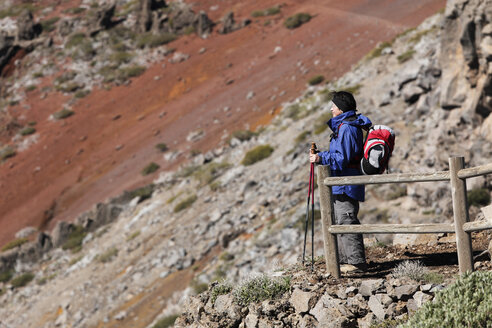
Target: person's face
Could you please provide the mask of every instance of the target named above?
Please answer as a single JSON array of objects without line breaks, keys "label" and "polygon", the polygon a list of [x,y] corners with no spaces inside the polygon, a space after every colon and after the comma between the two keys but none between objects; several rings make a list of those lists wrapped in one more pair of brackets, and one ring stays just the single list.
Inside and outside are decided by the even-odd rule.
[{"label": "person's face", "polygon": [[342,109],[341,111],[333,102],[331,109],[331,110],[333,117],[335,117],[343,113]]}]

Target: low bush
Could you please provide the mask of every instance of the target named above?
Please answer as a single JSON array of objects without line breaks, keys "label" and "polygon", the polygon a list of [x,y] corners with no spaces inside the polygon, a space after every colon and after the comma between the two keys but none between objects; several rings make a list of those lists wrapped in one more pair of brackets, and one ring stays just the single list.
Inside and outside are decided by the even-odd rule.
[{"label": "low bush", "polygon": [[141,231],[139,230],[137,231],[136,231],[127,237],[127,241],[130,241],[134,239],[140,235],[141,233]]},{"label": "low bush", "polygon": [[169,33],[153,34],[150,32],[142,34],[137,37],[136,45],[137,47],[142,49],[146,47],[153,48],[169,43],[173,41],[177,38],[175,34]]},{"label": "low bush", "polygon": [[192,195],[178,203],[174,208],[174,213],[177,213],[184,210],[188,208],[197,200],[197,196],[196,195]]},{"label": "low bush", "polygon": [[296,103],[284,108],[282,112],[283,116],[287,118],[291,118],[292,120],[296,121],[304,117],[305,116],[307,111],[299,104]]},{"label": "low bush", "polygon": [[311,86],[317,85],[323,82],[325,78],[324,77],[323,75],[318,75],[314,76],[308,80],[308,84]]},{"label": "low bush", "polygon": [[132,199],[138,197],[140,197],[139,203],[151,197],[155,189],[155,185],[154,184],[150,184],[143,187],[135,189],[129,192],[129,194]]},{"label": "low bush", "polygon": [[82,242],[85,237],[87,233],[82,226],[76,225],[75,224],[72,231],[69,235],[67,239],[62,246],[62,249],[67,250],[71,250],[74,254],[82,249]]},{"label": "low bush", "polygon": [[242,165],[248,166],[269,157],[273,152],[274,148],[269,145],[260,145],[247,152],[242,161],[241,162]]},{"label": "low bush", "polygon": [[157,323],[151,328],[165,328],[172,327],[179,316],[180,315],[170,315],[158,320]]},{"label": "low bush", "polygon": [[324,132],[328,127],[328,126],[327,122],[332,118],[332,114],[331,111],[321,115],[317,120],[314,126],[314,134],[317,135],[318,135]]},{"label": "low bush", "polygon": [[112,261],[114,257],[118,255],[118,249],[114,247],[112,247],[103,253],[97,256],[97,261],[101,263],[107,263]]},{"label": "low bush", "polygon": [[8,145],[0,149],[0,160],[5,160],[16,155],[16,153],[15,149],[11,146]]},{"label": "low bush", "polygon": [[62,12],[68,14],[76,15],[80,14],[86,11],[86,9],[82,7],[74,7],[63,10],[65,11]]},{"label": "low bush", "polygon": [[0,283],[5,283],[9,281],[13,276],[13,271],[9,270],[2,272],[0,272]]},{"label": "low bush", "polygon": [[118,77],[124,79],[126,79],[139,76],[145,72],[146,68],[145,66],[134,65],[128,67],[122,68],[118,70]]},{"label": "low bush", "polygon": [[474,206],[481,207],[490,204],[491,200],[490,191],[489,193],[488,189],[482,188],[476,188],[467,192],[467,198],[469,207],[470,206]]},{"label": "low bush", "polygon": [[79,99],[86,97],[89,93],[90,95],[90,90],[77,90],[79,91],[75,92],[74,97],[78,99]]},{"label": "low bush", "polygon": [[362,86],[361,84],[359,84],[352,86],[348,86],[344,88],[343,88],[339,91],[345,91],[351,93],[355,95],[358,94]]},{"label": "low bush", "polygon": [[231,138],[235,138],[241,141],[247,141],[251,139],[253,137],[258,135],[258,134],[252,131],[248,130],[237,130],[233,132],[232,131]]},{"label": "low bush", "polygon": [[65,43],[65,47],[69,49],[80,45],[83,43],[86,37],[87,36],[83,33],[75,33],[70,36],[66,44]]},{"label": "low bush", "polygon": [[24,128],[19,132],[21,136],[25,136],[33,134],[37,131],[36,130],[34,127],[29,126]]},{"label": "low bush", "polygon": [[398,56],[397,55],[397,59],[400,64],[405,62],[411,59],[416,52],[415,50],[411,49],[409,50]]},{"label": "low bush", "polygon": [[147,165],[147,166],[142,169],[141,174],[144,176],[151,174],[157,171],[160,167],[157,163],[153,162],[152,162]]},{"label": "low bush", "polygon": [[256,18],[257,17],[271,16],[279,14],[280,12],[281,11],[279,6],[276,6],[263,10],[252,11],[251,16]]},{"label": "low bush", "polygon": [[429,273],[428,269],[419,261],[410,261],[406,260],[399,264],[393,269],[392,274],[394,278],[402,278],[407,277],[416,281],[424,280],[425,276]]},{"label": "low bush", "polygon": [[399,327],[403,328],[410,328],[417,327],[421,328],[442,327],[489,327],[492,320],[492,272],[486,271],[477,271],[472,273],[466,273],[460,277],[457,281],[445,289],[437,293],[432,302],[427,302],[404,324]]},{"label": "low bush", "polygon": [[381,56],[382,52],[384,49],[392,46],[392,43],[387,41],[385,42],[379,43],[376,47],[367,54],[365,58],[368,60],[379,57]]},{"label": "low bush", "polygon": [[198,170],[194,172],[193,176],[199,181],[201,185],[206,185],[212,183],[216,179],[226,170],[231,166],[230,164],[225,162],[221,163],[212,162],[205,165],[201,166]]},{"label": "low bush", "polygon": [[37,89],[37,86],[35,85],[30,85],[25,88],[25,92],[31,92]]},{"label": "low bush", "polygon": [[309,131],[303,131],[305,132],[301,132],[294,140],[294,143],[297,144],[298,144],[305,141],[305,139],[312,133]]},{"label": "low bush", "polygon": [[290,289],[290,277],[272,278],[266,275],[263,275],[251,278],[242,283],[232,291],[235,303],[241,306],[247,306],[253,302],[260,302],[269,299],[273,299],[282,295]]},{"label": "low bush", "polygon": [[233,287],[230,283],[226,282],[221,282],[212,287],[211,291],[210,292],[210,297],[213,304],[216,300],[218,296],[223,295],[229,294],[233,289]]},{"label": "low bush", "polygon": [[303,24],[309,22],[312,17],[309,13],[298,13],[294,15],[287,18],[284,22],[284,26],[288,28],[289,29],[293,29],[297,28]]},{"label": "low bush", "polygon": [[64,109],[60,111],[53,114],[53,117],[57,120],[64,119],[69,117],[73,115],[74,113],[74,112],[68,109]]},{"label": "low bush", "polygon": [[1,251],[4,252],[11,249],[18,247],[28,242],[28,239],[26,238],[19,238],[9,242],[5,245],[2,247]]},{"label": "low bush", "polygon": [[52,32],[56,27],[56,23],[59,21],[60,17],[55,17],[42,21],[41,22],[42,31],[45,32]]},{"label": "low bush", "polygon": [[167,144],[163,143],[160,143],[156,145],[155,148],[162,152],[166,152],[169,148],[168,148]]},{"label": "low bush", "polygon": [[111,60],[112,61],[116,63],[117,65],[118,66],[122,64],[128,63],[133,59],[134,55],[130,53],[123,51],[119,51],[117,52],[112,54],[110,58]]},{"label": "low bush", "polygon": [[15,288],[23,287],[25,286],[34,279],[34,274],[33,274],[29,272],[20,275],[14,278],[10,281],[10,284]]}]

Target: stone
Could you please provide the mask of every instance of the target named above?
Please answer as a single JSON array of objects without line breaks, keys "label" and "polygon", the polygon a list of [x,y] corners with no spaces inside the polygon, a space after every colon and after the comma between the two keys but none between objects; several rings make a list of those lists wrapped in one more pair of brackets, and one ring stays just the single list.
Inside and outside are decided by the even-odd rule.
[{"label": "stone", "polygon": [[221,26],[218,31],[221,34],[227,34],[239,29],[235,21],[233,12],[228,12],[221,20],[222,25]]},{"label": "stone", "polygon": [[397,287],[395,288],[395,292],[396,296],[399,300],[402,299],[404,300],[412,297],[413,294],[417,291],[418,287],[417,285],[402,285],[404,286]]},{"label": "stone", "polygon": [[425,293],[421,291],[417,291],[413,296],[413,298],[416,302],[417,307],[419,308],[425,303],[428,301],[432,300],[433,298],[432,296]]},{"label": "stone", "polygon": [[376,292],[381,290],[384,286],[384,280],[382,279],[371,280],[363,280],[359,288],[359,293],[363,296],[368,297],[376,293]]},{"label": "stone", "polygon": [[[196,33],[202,38],[207,38],[210,34],[212,31],[214,24],[214,22],[208,17],[204,11],[200,11],[196,18],[196,23],[195,21],[196,29]],[[205,48],[201,48],[199,52],[201,54],[205,53]]]},{"label": "stone", "polygon": [[374,294],[369,297],[368,305],[370,309],[379,320],[384,320],[386,315],[384,307],[381,303],[378,296],[377,298]]},{"label": "stone", "polygon": [[352,317],[353,315],[342,303],[342,301],[334,298],[328,294],[325,293],[318,301],[314,307],[308,312],[315,317],[318,322],[320,327],[344,327],[350,320],[348,316]]},{"label": "stone", "polygon": [[18,231],[15,235],[16,238],[26,238],[30,236],[36,232],[37,232],[37,229],[33,227],[29,226]]},{"label": "stone", "polygon": [[94,13],[89,22],[89,31],[90,29],[89,35],[93,36],[102,30],[110,29],[113,25],[112,19],[115,13],[116,3],[103,6]]},{"label": "stone", "polygon": [[256,328],[258,324],[259,319],[257,315],[253,313],[250,312],[246,317],[244,321],[245,324],[245,328]]},{"label": "stone", "polygon": [[309,312],[310,308],[310,302],[313,298],[314,297],[313,293],[309,292],[305,292],[297,288],[292,292],[292,294],[289,300],[290,302],[294,308],[296,313],[301,313]]},{"label": "stone", "polygon": [[17,34],[17,40],[31,40],[37,37],[41,32],[41,27],[39,24],[35,24],[32,13],[28,10],[24,10],[19,16],[17,20],[18,29]]},{"label": "stone", "polygon": [[73,224],[63,221],[58,221],[56,225],[51,234],[52,235],[53,245],[54,247],[58,247],[62,245],[66,240],[70,234],[74,229],[74,228]]},{"label": "stone", "polygon": [[419,98],[422,93],[424,93],[424,90],[419,86],[415,84],[408,84],[403,88],[402,93],[405,102],[411,104],[415,103]]}]

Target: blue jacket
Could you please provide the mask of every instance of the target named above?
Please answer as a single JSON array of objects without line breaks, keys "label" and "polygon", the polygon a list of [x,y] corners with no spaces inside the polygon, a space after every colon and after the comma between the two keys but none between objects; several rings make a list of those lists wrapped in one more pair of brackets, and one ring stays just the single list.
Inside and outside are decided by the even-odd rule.
[{"label": "blue jacket", "polygon": [[[359,162],[361,158],[363,149],[363,135],[362,128],[367,129],[372,125],[371,121],[366,117],[362,115],[358,115],[353,111],[347,111],[329,120],[327,123],[333,132],[329,150],[318,153],[320,157],[322,165],[329,165],[331,169],[331,176],[349,176],[360,175]],[[334,195],[341,194],[345,194],[350,197],[359,201],[364,201],[365,197],[365,185],[348,185],[346,186],[333,186],[332,191]],[[358,117],[352,121],[347,121],[347,118],[354,116]]]}]

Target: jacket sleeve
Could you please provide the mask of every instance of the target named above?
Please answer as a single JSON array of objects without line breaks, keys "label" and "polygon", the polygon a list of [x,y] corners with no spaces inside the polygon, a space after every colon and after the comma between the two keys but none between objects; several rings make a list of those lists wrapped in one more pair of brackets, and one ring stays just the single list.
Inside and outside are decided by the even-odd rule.
[{"label": "jacket sleeve", "polygon": [[357,128],[344,124],[340,129],[338,138],[334,139],[330,144],[330,151],[326,151],[318,153],[318,156],[320,156],[322,165],[329,165],[332,170],[337,170],[341,171],[342,169],[346,168],[356,154],[357,140],[356,141],[357,133]]}]

